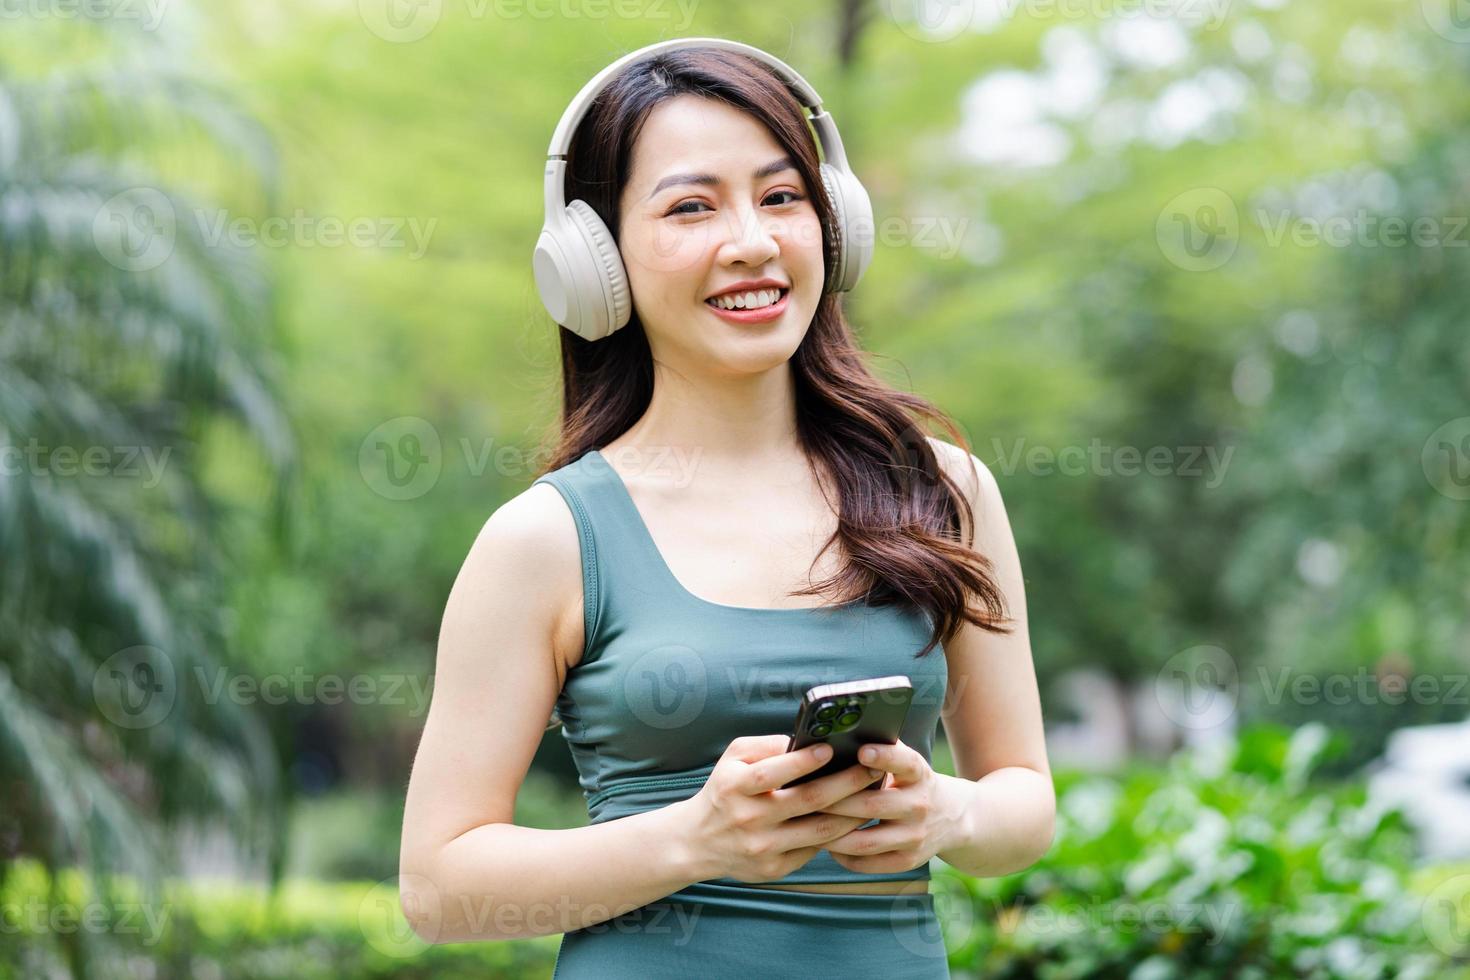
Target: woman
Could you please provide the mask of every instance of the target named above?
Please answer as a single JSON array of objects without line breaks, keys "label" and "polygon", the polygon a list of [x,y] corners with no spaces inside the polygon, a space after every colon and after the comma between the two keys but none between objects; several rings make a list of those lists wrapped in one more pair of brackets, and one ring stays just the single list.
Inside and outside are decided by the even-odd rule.
[{"label": "woman", "polygon": [[[405,913],[425,940],[447,942],[563,933],[555,977],[949,976],[928,882],[933,855],[974,876],[1008,874],[1033,864],[1050,846],[1055,808],[1029,645],[1020,564],[995,478],[970,452],[920,433],[918,415],[959,430],[925,400],[887,387],[867,371],[837,299],[867,264],[858,228],[866,198],[849,174],[834,129],[821,139],[833,169],[824,173],[798,95],[820,107],[804,80],[765,53],[716,39],[685,39],[635,51],[592,80],[564,119],[570,144],[564,169],[555,148],[548,169],[548,230],[564,196],[587,225],[588,258],[544,236],[537,250],[537,285],[562,330],[564,407],[557,446],[546,472],[487,519],[450,594],[439,641],[435,692],[407,794],[400,883]],[[871,761],[783,789],[824,761],[813,749],[786,752],[799,698],[811,685],[905,674],[915,691],[898,743],[877,746]],[[582,778],[591,825],[544,831],[513,824],[514,799],[554,707]],[[958,776],[930,768],[931,735],[942,720]]]}]

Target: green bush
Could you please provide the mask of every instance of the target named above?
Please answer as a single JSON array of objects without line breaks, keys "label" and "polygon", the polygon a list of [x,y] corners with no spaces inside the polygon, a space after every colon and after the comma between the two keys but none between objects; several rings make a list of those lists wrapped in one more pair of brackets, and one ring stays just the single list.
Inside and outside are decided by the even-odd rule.
[{"label": "green bush", "polygon": [[65,872],[52,881],[38,864],[17,861],[9,866],[3,889],[7,941],[0,944],[0,977],[67,976],[65,952],[82,927],[105,946],[101,976],[151,976],[164,980],[340,980],[344,978],[434,978],[438,980],[516,980],[551,976],[559,939],[558,935],[517,941],[430,945],[412,935],[399,908],[396,881],[327,883],[290,879],[272,897],[259,887],[234,882],[171,884],[160,902],[144,902],[124,883],[110,899],[89,894],[79,873]]},{"label": "green bush", "polygon": [[1181,752],[1162,772],[1134,772],[1118,778],[1058,775],[1058,837],[1044,861],[1016,875],[975,881],[938,864],[934,889],[954,967],[989,978],[1121,978],[1155,980],[1200,976],[1358,978],[1470,976],[1464,948],[1453,948],[1454,926],[1430,930],[1425,895],[1444,875],[1412,876],[1413,836],[1397,811],[1379,811],[1367,802],[1361,784],[1312,786],[1308,779],[1322,760],[1341,750],[1343,741],[1318,724],[1294,730],[1261,726],[1213,749]]}]

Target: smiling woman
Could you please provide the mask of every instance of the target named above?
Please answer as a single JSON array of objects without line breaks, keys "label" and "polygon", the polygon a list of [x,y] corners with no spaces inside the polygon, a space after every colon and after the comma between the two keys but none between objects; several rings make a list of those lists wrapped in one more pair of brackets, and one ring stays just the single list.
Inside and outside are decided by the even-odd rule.
[{"label": "smiling woman", "polygon": [[[538,290],[562,332],[563,411],[553,461],[532,486],[493,513],[470,551],[444,612],[434,697],[408,792],[401,863],[405,910],[434,942],[563,933],[556,978],[743,977],[753,972],[948,977],[947,958],[928,884],[932,856],[977,874],[1007,874],[1033,863],[1049,845],[1054,807],[1026,627],[1019,562],[994,479],[971,453],[922,433],[919,416],[959,430],[925,399],[887,387],[867,370],[839,302],[871,259],[871,210],[820,100],[800,76],[762,51],[718,39],[684,39],[629,54],[585,85],[554,134],[546,170],[547,221],[533,257]],[[916,690],[897,741],[873,744],[874,756],[788,788],[827,761],[814,746],[789,752],[791,726],[808,687],[902,673]],[[590,826],[549,832],[514,825],[513,801],[554,706],[588,803]],[[930,765],[932,736],[943,719],[960,775],[937,774]],[[693,459],[671,480],[662,461]]]}]

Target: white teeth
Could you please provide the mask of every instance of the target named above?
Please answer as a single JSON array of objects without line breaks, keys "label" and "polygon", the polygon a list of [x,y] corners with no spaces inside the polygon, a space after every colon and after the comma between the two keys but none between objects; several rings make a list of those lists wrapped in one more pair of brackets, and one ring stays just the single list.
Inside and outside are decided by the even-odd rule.
[{"label": "white teeth", "polygon": [[771,305],[779,300],[781,292],[778,288],[765,290],[723,295],[706,301],[723,309],[752,309]]}]

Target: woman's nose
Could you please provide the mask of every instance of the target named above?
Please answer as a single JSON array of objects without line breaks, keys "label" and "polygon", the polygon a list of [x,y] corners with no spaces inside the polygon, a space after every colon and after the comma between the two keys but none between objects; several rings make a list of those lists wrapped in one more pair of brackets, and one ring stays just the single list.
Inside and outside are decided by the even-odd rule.
[{"label": "woman's nose", "polygon": [[758,211],[748,208],[739,208],[731,212],[727,222],[727,240],[721,248],[752,264],[779,254],[779,245]]}]

